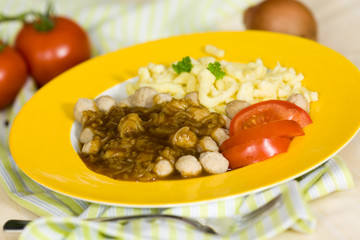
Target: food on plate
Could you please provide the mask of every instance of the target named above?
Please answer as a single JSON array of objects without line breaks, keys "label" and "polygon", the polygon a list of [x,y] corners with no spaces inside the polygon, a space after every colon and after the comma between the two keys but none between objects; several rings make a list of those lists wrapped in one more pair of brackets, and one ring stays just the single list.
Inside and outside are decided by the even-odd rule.
[{"label": "food on plate", "polygon": [[286,152],[292,139],[298,136],[304,135],[302,128],[312,123],[311,119],[307,112],[293,103],[281,100],[270,100],[257,103],[240,110],[233,118],[230,124],[230,137],[223,142],[220,146],[222,153],[228,160],[231,169],[245,166],[249,164],[265,160],[280,153]]},{"label": "food on plate", "polygon": [[[153,103],[153,99],[158,93],[156,90],[150,87],[144,87],[137,90],[136,90],[135,94],[134,94],[129,97],[128,98],[128,102],[129,106],[134,106],[147,108],[152,107]],[[161,96],[157,97],[160,98],[161,98]]]},{"label": "food on plate", "polygon": [[211,136],[215,141],[219,145],[220,145],[226,140],[229,138],[229,133],[227,129],[222,128],[219,128],[215,129],[215,130],[211,132]]},{"label": "food on plate", "polygon": [[28,74],[26,64],[22,57],[15,49],[0,41],[0,109],[4,108],[9,105],[13,102],[17,94],[25,82]]},{"label": "food on plate", "polygon": [[266,68],[260,58],[251,63],[229,62],[225,60],[218,61],[213,57],[203,57],[196,59],[189,57],[185,57],[180,61],[172,63],[168,66],[160,64],[149,63],[146,67],[140,67],[138,73],[138,80],[134,83],[127,83],[126,88],[128,95],[133,94],[138,88],[146,86],[151,87],[162,93],[167,93],[176,98],[181,98],[192,92],[197,92],[199,104],[203,105],[211,111],[225,113],[227,104],[232,101],[239,100],[252,104],[272,99],[285,100],[294,94],[301,94],[309,104],[318,100],[317,92],[310,91],[302,85],[303,74],[296,72],[292,67],[283,67],[279,63],[272,69]]},{"label": "food on plate", "polygon": [[162,159],[164,160],[160,160],[155,164],[154,168],[154,172],[155,172],[157,176],[162,177],[160,178],[166,177],[173,173],[174,169],[174,167],[172,163],[168,160]]},{"label": "food on plate", "polygon": [[293,138],[304,135],[303,128],[313,122],[308,114],[310,102],[317,101],[317,93],[309,90],[302,86],[303,75],[296,73],[294,69],[283,67],[279,64],[273,69],[267,69],[259,59],[255,62],[247,64],[218,61],[211,57],[196,59],[185,57],[180,61],[174,62],[169,66],[152,64],[139,68],[139,81],[125,85],[130,96],[117,102],[111,96],[100,96],[94,100],[80,98],[74,107],[74,118],[83,125],[78,142],[81,148],[80,157],[90,169],[115,179],[142,181],[151,181],[159,179],[172,179],[189,178],[213,174],[218,174],[264,160],[287,151]]},{"label": "food on plate", "polygon": [[207,70],[208,70],[214,75],[216,80],[223,79],[226,74],[223,70],[222,71],[221,64],[217,61],[213,63],[210,62],[208,65]]},{"label": "food on plate", "polygon": [[317,26],[315,18],[309,8],[299,1],[295,0],[265,0],[247,9],[244,15],[244,23],[247,29],[263,30],[284,33],[298,36],[308,38],[313,40],[317,40]]},{"label": "food on plate", "polygon": [[199,175],[202,171],[202,167],[200,163],[197,158],[192,155],[186,155],[177,159],[176,163],[175,164],[175,168],[180,172],[181,176],[186,177],[194,177]]},{"label": "food on plate", "polygon": [[[226,122],[222,114],[210,111],[197,103],[196,93],[189,94],[187,98],[174,99],[149,87],[144,87],[139,89],[132,95],[118,102],[109,96],[101,96],[93,100],[80,98],[74,108],[74,118],[83,126],[79,137],[80,151],[79,155],[86,165],[92,170],[115,179],[143,181],[152,181],[158,179],[168,179],[185,178],[227,172],[229,163],[219,152],[219,145],[228,138],[228,131],[224,129]],[[160,97],[163,101],[158,101]]]},{"label": "food on plate", "polygon": [[215,152],[219,151],[219,147],[217,143],[209,136],[205,136],[201,139],[200,139],[197,145],[197,151],[200,152],[207,152],[207,151],[211,152],[215,151]]},{"label": "food on plate", "polygon": [[230,168],[234,169],[265,160],[278,154],[283,153],[287,151],[291,141],[289,138],[281,137],[273,137],[269,138],[259,138],[242,143],[226,150],[221,153],[228,159]]},{"label": "food on plate", "polygon": [[292,103],[293,103],[301,108],[307,112],[309,112],[310,111],[309,104],[305,97],[303,95],[299,94],[293,94],[287,98],[287,102],[288,101]]},{"label": "food on plate", "polygon": [[223,173],[227,171],[229,167],[229,162],[221,153],[213,151],[207,151],[209,152],[204,152],[200,154],[199,160],[205,171],[211,174],[216,174]]},{"label": "food on plate", "polygon": [[300,125],[295,121],[291,120],[277,120],[266,123],[262,123],[250,128],[243,131],[239,132],[227,139],[222,143],[220,147],[221,151],[224,151],[239,144],[252,140],[259,138],[282,137],[291,138],[304,135],[304,132]]},{"label": "food on plate", "polygon": [[234,116],[231,122],[229,130],[230,136],[232,136],[240,132],[253,127],[266,123],[279,120],[291,120],[295,121],[302,127],[309,125],[312,121],[308,113],[296,105],[287,101],[279,100],[269,100],[254,104],[248,107],[243,109]]},{"label": "food on plate", "polygon": [[83,114],[84,111],[90,111],[88,110],[95,111],[97,110],[96,102],[92,101],[94,100],[84,98],[80,98],[77,102],[74,108],[74,117],[76,121],[81,122],[82,122]]},{"label": "food on plate", "polygon": [[116,102],[112,97],[108,96],[101,96],[95,100],[95,103],[99,110],[103,112],[109,112],[112,107],[115,106]]},{"label": "food on plate", "polygon": [[227,103],[225,108],[225,112],[227,116],[231,119],[241,110],[251,105],[247,102],[242,100],[234,100],[232,101]]},{"label": "food on plate", "polygon": [[221,58],[225,56],[225,51],[222,49],[220,49],[213,45],[212,45],[209,44],[205,46],[205,52],[210,55],[214,56],[218,58]]},{"label": "food on plate", "polygon": [[[183,60],[172,64],[172,69],[178,74],[182,73],[183,72],[190,72],[193,66],[190,58],[188,56],[181,59]],[[162,69],[161,66],[160,69]]]},{"label": "food on plate", "polygon": [[87,127],[83,128],[80,134],[80,135],[79,139],[80,143],[84,144],[90,142],[94,137],[95,132],[93,128],[91,127]]}]

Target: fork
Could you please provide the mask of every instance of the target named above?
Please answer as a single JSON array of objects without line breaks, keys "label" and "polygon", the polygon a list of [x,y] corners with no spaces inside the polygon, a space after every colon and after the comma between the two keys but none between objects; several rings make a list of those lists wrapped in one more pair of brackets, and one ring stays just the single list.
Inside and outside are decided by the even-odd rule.
[{"label": "fork", "polygon": [[[178,220],[186,223],[190,225],[194,228],[202,232],[210,234],[222,236],[226,236],[234,234],[242,230],[261,219],[264,215],[268,213],[277,207],[281,205],[283,197],[281,194],[276,197],[267,203],[260,207],[244,215],[235,216],[231,217],[215,218],[192,218],[173,215],[161,214],[152,214],[138,215],[118,217],[113,217],[91,218],[85,220],[91,221],[104,222],[111,221],[126,222],[137,219],[169,219]],[[8,220],[3,227],[4,232],[11,232],[20,231],[24,229],[26,225],[32,221],[30,220]]]}]

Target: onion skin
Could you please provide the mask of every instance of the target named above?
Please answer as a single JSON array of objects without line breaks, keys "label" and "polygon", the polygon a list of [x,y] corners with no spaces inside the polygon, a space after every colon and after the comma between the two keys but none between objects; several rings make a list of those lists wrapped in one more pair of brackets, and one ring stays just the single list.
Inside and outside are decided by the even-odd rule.
[{"label": "onion skin", "polygon": [[305,5],[298,1],[294,0],[267,0],[247,9],[244,14],[244,23],[247,29],[270,31],[294,35],[310,39],[316,41],[317,39],[317,26],[316,21],[312,13]]}]

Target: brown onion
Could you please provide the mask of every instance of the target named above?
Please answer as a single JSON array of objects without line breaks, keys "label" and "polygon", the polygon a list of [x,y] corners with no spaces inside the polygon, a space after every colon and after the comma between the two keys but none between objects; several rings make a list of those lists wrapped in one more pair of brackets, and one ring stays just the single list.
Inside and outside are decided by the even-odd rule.
[{"label": "brown onion", "polygon": [[316,21],[312,13],[305,5],[298,1],[294,0],[266,0],[246,10],[244,16],[244,23],[247,29],[262,30],[284,33],[294,35],[311,39],[316,41],[317,37],[317,26]]}]

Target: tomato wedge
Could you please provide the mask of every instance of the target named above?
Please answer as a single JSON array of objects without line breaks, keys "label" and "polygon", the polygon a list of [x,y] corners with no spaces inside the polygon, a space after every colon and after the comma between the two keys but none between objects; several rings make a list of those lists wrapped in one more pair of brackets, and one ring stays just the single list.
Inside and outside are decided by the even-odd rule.
[{"label": "tomato wedge", "polygon": [[296,121],[290,120],[278,120],[280,121],[275,121],[253,127],[240,132],[224,141],[220,146],[220,151],[224,151],[239,144],[252,140],[260,138],[281,137],[293,138],[294,137],[304,135],[304,132],[301,127]]},{"label": "tomato wedge", "polygon": [[289,138],[281,137],[273,137],[269,138],[262,138],[251,140],[241,144],[237,145],[226,150],[222,153],[224,157],[228,159],[230,168],[235,169],[241,167],[267,159],[273,156],[287,151],[291,141]]},{"label": "tomato wedge", "polygon": [[312,123],[312,121],[308,113],[296,105],[287,101],[279,100],[268,100],[251,105],[243,109],[234,116],[231,122],[229,130],[230,136],[233,136],[238,133],[247,129],[266,123],[274,121],[283,120],[292,120],[297,122],[302,128]]}]

